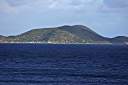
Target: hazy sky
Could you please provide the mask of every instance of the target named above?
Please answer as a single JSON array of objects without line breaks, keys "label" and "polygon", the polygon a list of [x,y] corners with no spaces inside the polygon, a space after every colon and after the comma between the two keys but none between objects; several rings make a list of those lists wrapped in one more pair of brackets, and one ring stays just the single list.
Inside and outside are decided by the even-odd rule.
[{"label": "hazy sky", "polygon": [[65,25],[72,25],[77,24],[84,25],[89,27],[93,30],[105,36],[113,37],[119,35],[123,35],[128,36],[128,0],[0,0],[0,34],[3,35],[13,35],[21,33],[29,30],[35,28],[47,27],[51,27]]}]

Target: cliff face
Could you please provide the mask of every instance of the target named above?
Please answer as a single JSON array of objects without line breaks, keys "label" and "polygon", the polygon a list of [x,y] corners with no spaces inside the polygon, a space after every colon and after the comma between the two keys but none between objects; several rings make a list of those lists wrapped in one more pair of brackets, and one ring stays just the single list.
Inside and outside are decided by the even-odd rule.
[{"label": "cliff face", "polygon": [[6,37],[4,36],[0,36],[0,40],[1,44],[3,42],[34,42],[51,43],[126,43],[128,42],[128,38],[126,36],[125,39],[121,37],[120,39],[120,37],[112,38],[106,38],[98,34],[87,27],[86,26],[78,25],[70,26],[66,25],[68,26],[64,26],[52,28],[48,28],[34,29],[29,31],[16,36],[10,36]]}]

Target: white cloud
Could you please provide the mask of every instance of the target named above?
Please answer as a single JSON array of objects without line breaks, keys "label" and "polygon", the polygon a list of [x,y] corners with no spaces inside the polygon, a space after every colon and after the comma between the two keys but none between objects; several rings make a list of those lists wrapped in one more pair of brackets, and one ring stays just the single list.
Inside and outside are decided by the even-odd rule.
[{"label": "white cloud", "polygon": [[6,13],[11,12],[13,12],[15,9],[15,7],[9,6],[11,5],[4,0],[1,0],[0,3],[0,12],[8,12]]},{"label": "white cloud", "polygon": [[[109,0],[108,1],[106,0],[1,0],[0,3],[0,11],[5,12],[16,12],[18,13],[28,11],[33,11],[33,12],[37,11],[41,12],[46,11],[54,11],[56,12],[61,11],[72,12],[70,11],[77,12],[82,12],[91,13],[99,11],[102,12],[113,12],[126,11],[128,8],[114,8],[108,7],[114,4],[115,6],[115,2],[117,3],[122,0],[115,1],[113,2]],[[122,7],[122,4],[121,5]],[[126,7],[126,4],[125,5]]]},{"label": "white cloud", "polygon": [[38,10],[42,9],[43,12],[44,9],[47,10],[45,9],[50,10],[48,9],[53,10],[74,10],[72,11],[77,10],[81,10],[90,12],[88,11],[94,11],[100,8],[103,2],[103,0],[21,0],[23,1],[19,0],[6,0],[8,1],[3,0],[1,1],[0,2],[0,10],[4,11],[3,10],[9,11],[12,10],[18,11],[27,10]]},{"label": "white cloud", "polygon": [[94,8],[95,10],[101,6],[102,4],[102,0],[53,0],[53,2],[49,5],[51,9],[52,8],[55,9],[53,8],[60,9],[69,9],[67,10],[71,9],[74,10],[75,9],[88,10],[93,11]]}]

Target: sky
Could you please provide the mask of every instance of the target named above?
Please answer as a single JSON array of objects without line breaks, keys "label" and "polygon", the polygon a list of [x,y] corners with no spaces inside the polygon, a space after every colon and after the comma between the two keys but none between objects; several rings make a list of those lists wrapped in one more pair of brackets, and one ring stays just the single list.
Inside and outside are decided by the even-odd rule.
[{"label": "sky", "polygon": [[54,27],[65,25],[83,25],[87,26],[96,32],[106,37],[124,36],[128,36],[128,0],[0,0],[0,35],[7,35],[5,36],[12,35],[16,35],[27,31],[33,29],[37,28]]}]

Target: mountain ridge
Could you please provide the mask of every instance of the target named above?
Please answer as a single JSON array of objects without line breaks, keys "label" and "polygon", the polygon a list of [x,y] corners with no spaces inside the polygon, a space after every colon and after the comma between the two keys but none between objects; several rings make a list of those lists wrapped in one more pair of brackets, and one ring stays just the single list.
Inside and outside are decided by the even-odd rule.
[{"label": "mountain ridge", "polygon": [[124,36],[118,36],[114,38],[110,38],[104,37],[95,32],[89,28],[83,25],[75,25],[71,26],[67,25],[62,26],[49,28],[47,28],[33,29],[29,31],[25,32],[15,36],[4,36],[0,35],[0,43],[12,43],[10,42],[14,43],[21,42],[19,43],[26,42],[31,42],[35,43],[39,42],[44,43],[53,43],[60,44],[58,43],[62,44],[61,43],[67,44],[72,43],[86,43],[84,44],[88,43],[107,44],[115,43],[118,44],[127,44],[128,42],[128,37]]}]

